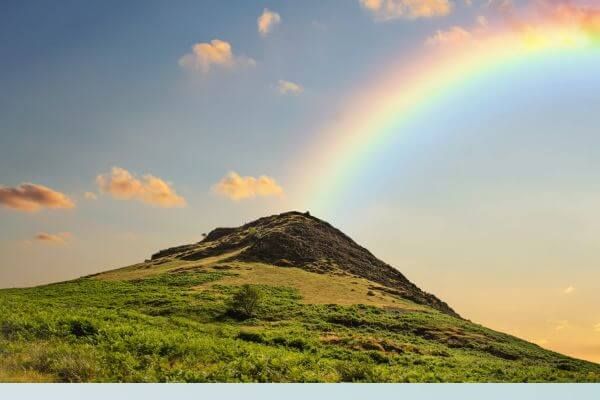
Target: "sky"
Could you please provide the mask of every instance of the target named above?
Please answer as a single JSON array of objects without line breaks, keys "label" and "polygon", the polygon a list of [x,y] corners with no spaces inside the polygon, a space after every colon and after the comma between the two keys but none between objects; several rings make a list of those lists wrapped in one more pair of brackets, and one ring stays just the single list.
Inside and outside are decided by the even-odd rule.
[{"label": "sky", "polygon": [[576,357],[600,362],[599,173],[600,165],[600,7],[593,1],[436,0],[260,1],[133,1],[62,2],[6,1],[0,19],[0,288],[31,286],[64,280],[140,262],[162,248],[196,241],[216,226],[237,226],[262,216],[290,210],[306,211],[337,226],[425,290],[435,294],[468,319]]}]

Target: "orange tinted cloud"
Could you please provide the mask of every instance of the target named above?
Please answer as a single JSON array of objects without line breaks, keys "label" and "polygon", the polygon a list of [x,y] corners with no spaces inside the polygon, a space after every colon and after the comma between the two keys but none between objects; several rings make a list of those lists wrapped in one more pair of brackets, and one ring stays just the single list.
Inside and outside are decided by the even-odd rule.
[{"label": "orange tinted cloud", "polygon": [[437,30],[435,34],[426,39],[425,44],[429,46],[441,46],[461,44],[467,42],[488,32],[488,19],[484,16],[478,16],[476,19],[476,23],[474,27],[470,28],[464,28],[460,26],[454,26],[447,30]]},{"label": "orange tinted cloud", "polygon": [[262,14],[258,17],[257,22],[258,30],[261,36],[265,36],[272,30],[274,26],[281,23],[281,18],[279,14],[271,11],[265,8]]},{"label": "orange tinted cloud", "polygon": [[68,232],[64,232],[56,234],[51,234],[43,232],[37,233],[34,239],[37,241],[50,244],[65,244],[67,240],[71,238],[71,234]]},{"label": "orange tinted cloud", "polygon": [[471,39],[471,33],[463,28],[458,26],[455,26],[450,29],[445,31],[439,30],[432,36],[426,40],[426,44],[431,46],[434,45],[439,45],[452,44],[465,41]]},{"label": "orange tinted cloud", "polygon": [[207,73],[216,66],[221,67],[231,68],[237,65],[255,65],[255,61],[251,58],[234,56],[230,42],[217,39],[213,39],[208,43],[198,43],[192,46],[192,51],[180,58],[179,65],[184,68],[193,71],[199,71],[203,73]]},{"label": "orange tinted cloud", "polygon": [[264,175],[257,178],[250,176],[241,176],[235,172],[231,172],[213,187],[214,192],[220,195],[235,201],[257,197],[282,196],[284,192],[281,186],[272,178]]},{"label": "orange tinted cloud", "polygon": [[548,17],[564,24],[571,24],[579,26],[589,34],[593,36],[596,40],[600,40],[600,9],[590,7],[573,5],[572,3],[563,1],[553,1],[548,0],[538,3],[542,13]]},{"label": "orange tinted cloud", "polygon": [[410,19],[435,17],[448,15],[452,9],[452,3],[448,0],[359,0],[362,7],[368,10],[374,15],[377,20],[389,20],[401,18],[406,18]]},{"label": "orange tinted cloud", "polygon": [[26,212],[35,212],[44,208],[57,209],[63,209],[74,208],[75,204],[67,195],[49,188],[45,186],[31,183],[24,183],[16,187],[6,187],[0,186],[0,205],[14,210]]},{"label": "orange tinted cloud", "polygon": [[170,184],[159,178],[152,175],[146,175],[139,179],[123,168],[113,167],[110,173],[98,175],[96,180],[101,192],[109,194],[114,198],[121,200],[136,200],[156,206],[168,208],[173,207],[181,207],[186,205],[185,199],[177,194]]}]

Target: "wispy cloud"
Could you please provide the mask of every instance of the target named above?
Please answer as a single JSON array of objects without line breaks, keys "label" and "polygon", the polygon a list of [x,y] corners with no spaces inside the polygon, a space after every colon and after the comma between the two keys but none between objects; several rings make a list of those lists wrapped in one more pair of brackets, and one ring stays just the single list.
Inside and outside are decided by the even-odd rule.
[{"label": "wispy cloud", "polygon": [[465,29],[459,26],[455,26],[447,30],[438,30],[435,34],[431,36],[426,40],[426,44],[430,46],[436,45],[440,45],[453,44],[465,41],[471,39],[471,33]]},{"label": "wispy cloud", "polygon": [[593,326],[595,327],[593,327],[596,332],[600,332],[600,323],[598,323]]},{"label": "wispy cloud", "polygon": [[257,178],[250,176],[241,176],[235,172],[231,172],[212,187],[213,191],[219,195],[223,196],[235,201],[258,197],[282,196],[284,192],[282,187],[271,177],[263,175]]},{"label": "wispy cloud", "polygon": [[454,26],[447,30],[438,30],[432,35],[426,39],[425,44],[429,46],[443,46],[461,44],[472,40],[473,38],[485,33],[488,27],[488,19],[484,16],[478,16],[476,19],[476,23],[474,27],[466,28],[459,26]]},{"label": "wispy cloud", "polygon": [[45,208],[54,209],[67,209],[76,207],[74,202],[66,195],[45,186],[31,183],[24,183],[16,187],[8,187],[0,186],[0,205],[13,210],[25,212],[35,212]]},{"label": "wispy cloud", "polygon": [[570,327],[570,322],[567,320],[559,320],[554,322],[554,327],[556,331],[561,331],[566,329]]},{"label": "wispy cloud", "polygon": [[67,240],[68,240],[72,237],[71,233],[67,232],[63,232],[55,234],[46,233],[44,232],[40,232],[34,236],[35,241],[50,244],[60,244],[58,245],[66,244]]},{"label": "wispy cloud", "polygon": [[575,287],[571,286],[569,286],[564,289],[563,290],[563,294],[567,295],[571,294],[575,291]]},{"label": "wispy cloud", "polygon": [[257,21],[258,31],[260,35],[264,37],[268,35],[277,24],[278,26],[281,22],[281,18],[279,14],[275,12],[269,10],[265,8],[262,14],[258,17]]},{"label": "wispy cloud", "polygon": [[237,66],[252,66],[256,64],[253,59],[242,56],[237,56],[233,53],[231,44],[229,42],[217,39],[213,39],[208,43],[198,43],[192,46],[191,52],[186,54],[179,59],[179,64],[181,67],[191,71],[198,71],[205,74],[215,67],[221,67],[230,69]]},{"label": "wispy cloud", "polygon": [[285,95],[289,94],[294,95],[300,94],[304,90],[302,86],[296,83],[289,81],[283,80],[279,80],[277,86],[277,90],[278,90],[280,94]]},{"label": "wispy cloud", "polygon": [[118,167],[113,167],[110,173],[98,175],[96,181],[101,192],[109,194],[114,198],[121,200],[136,200],[159,207],[169,208],[174,207],[182,207],[186,205],[185,199],[177,194],[170,184],[159,178],[148,174],[139,179],[125,169]]},{"label": "wispy cloud", "polygon": [[97,200],[97,195],[95,193],[91,192],[85,192],[84,194],[84,198],[87,200]]},{"label": "wispy cloud", "polygon": [[359,0],[362,7],[371,12],[376,20],[381,21],[386,21],[401,18],[411,19],[436,17],[448,15],[452,9],[452,4],[450,0]]}]

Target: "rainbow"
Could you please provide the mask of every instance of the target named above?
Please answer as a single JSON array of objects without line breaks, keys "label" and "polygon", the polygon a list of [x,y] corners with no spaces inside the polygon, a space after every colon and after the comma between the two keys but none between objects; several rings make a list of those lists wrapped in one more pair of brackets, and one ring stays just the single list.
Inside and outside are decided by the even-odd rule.
[{"label": "rainbow", "polygon": [[520,68],[545,59],[565,56],[570,53],[587,52],[600,47],[600,18],[580,15],[576,18],[556,18],[525,28],[504,28],[458,43],[442,46],[424,46],[420,52],[410,58],[415,61],[406,65],[405,61],[392,65],[388,70],[380,71],[378,78],[355,90],[359,94],[348,96],[351,100],[343,106],[341,117],[330,125],[319,130],[318,138],[300,163],[301,167],[300,178],[302,190],[303,205],[322,212],[339,203],[341,197],[353,181],[353,176],[378,154],[380,150],[396,136],[410,134],[410,130],[402,128],[409,122],[426,113],[431,106],[450,97],[467,86],[514,68]]}]

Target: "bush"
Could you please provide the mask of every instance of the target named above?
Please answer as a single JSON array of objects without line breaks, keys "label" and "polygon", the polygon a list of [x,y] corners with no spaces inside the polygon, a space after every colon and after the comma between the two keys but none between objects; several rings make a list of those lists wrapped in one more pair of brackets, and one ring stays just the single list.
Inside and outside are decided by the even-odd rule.
[{"label": "bush", "polygon": [[237,338],[245,341],[257,343],[264,343],[264,339],[262,335],[260,333],[248,331],[240,331],[238,335],[237,334]]},{"label": "bush", "polygon": [[70,333],[75,336],[80,338],[83,337],[89,337],[94,336],[98,334],[98,330],[93,323],[87,320],[70,320],[68,323],[68,328]]},{"label": "bush", "polygon": [[374,371],[372,366],[365,363],[361,363],[352,361],[350,362],[342,362],[338,364],[336,368],[340,378],[341,382],[378,382],[378,378]]},{"label": "bush", "polygon": [[261,301],[261,293],[258,287],[248,284],[244,284],[233,296],[231,303],[230,310],[235,315],[245,318],[250,318],[254,316]]}]

